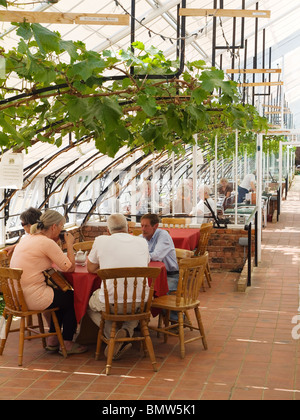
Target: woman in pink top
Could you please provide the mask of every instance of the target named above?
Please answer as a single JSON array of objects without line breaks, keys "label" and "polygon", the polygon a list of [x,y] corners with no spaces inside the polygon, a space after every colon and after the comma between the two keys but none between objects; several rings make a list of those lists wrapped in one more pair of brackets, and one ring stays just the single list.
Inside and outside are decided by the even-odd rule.
[{"label": "woman in pink top", "polygon": [[[74,271],[75,265],[75,259],[73,247],[74,239],[73,235],[65,232],[64,237],[67,249],[67,255],[65,255],[57,243],[60,233],[63,228],[66,219],[58,212],[51,210],[47,210],[40,218],[38,222],[31,227],[31,234],[24,237],[17,245],[14,250],[11,260],[10,266],[13,268],[21,268],[23,272],[21,279],[21,283],[27,305],[30,310],[41,310],[58,307],[57,316],[59,324],[63,329],[62,333],[66,348],[68,354],[77,353],[81,353],[88,349],[84,346],[80,346],[72,341],[77,327],[77,323],[74,308],[74,298],[73,291],[64,292],[59,289],[54,289],[46,284],[43,271],[52,267],[53,263],[56,264],[61,271]],[[59,345],[57,337],[53,336],[48,338],[47,349],[51,351],[55,351],[59,350]],[[50,332],[55,332],[55,328],[51,319]]]}]

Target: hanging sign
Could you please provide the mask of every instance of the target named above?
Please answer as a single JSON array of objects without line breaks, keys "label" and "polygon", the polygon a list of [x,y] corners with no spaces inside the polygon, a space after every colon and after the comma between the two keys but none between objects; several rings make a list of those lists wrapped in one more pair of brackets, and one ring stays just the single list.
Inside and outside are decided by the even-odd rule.
[{"label": "hanging sign", "polygon": [[1,159],[0,166],[0,188],[22,189],[23,183],[23,153],[12,153],[10,152],[3,155]]}]

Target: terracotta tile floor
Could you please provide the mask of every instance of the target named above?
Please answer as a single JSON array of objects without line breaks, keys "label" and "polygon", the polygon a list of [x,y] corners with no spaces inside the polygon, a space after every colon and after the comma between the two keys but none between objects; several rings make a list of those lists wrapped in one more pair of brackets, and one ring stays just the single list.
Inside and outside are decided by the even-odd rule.
[{"label": "terracotta tile floor", "polygon": [[[159,368],[158,372],[154,373],[148,360],[140,356],[139,347],[134,347],[131,354],[113,364],[112,375],[107,377],[104,373],[105,360],[94,361],[94,346],[89,347],[89,353],[72,356],[65,360],[57,354],[48,354],[43,351],[39,340],[25,343],[24,366],[18,368],[16,354],[17,334],[10,335],[3,355],[0,359],[0,399],[69,400],[237,400],[300,400],[300,363],[297,319],[298,314],[300,325],[299,280],[300,238],[300,178],[297,177],[287,199],[284,203],[279,224],[269,224],[263,232],[262,263],[254,271],[251,288],[245,293],[236,293],[235,288],[238,275],[234,273],[214,273],[212,288],[201,294],[201,311],[208,341],[208,350],[204,351],[200,340],[186,346],[186,356],[184,360],[180,360],[177,340],[170,338],[166,345],[151,332]],[[293,327],[296,337],[292,337]]]}]

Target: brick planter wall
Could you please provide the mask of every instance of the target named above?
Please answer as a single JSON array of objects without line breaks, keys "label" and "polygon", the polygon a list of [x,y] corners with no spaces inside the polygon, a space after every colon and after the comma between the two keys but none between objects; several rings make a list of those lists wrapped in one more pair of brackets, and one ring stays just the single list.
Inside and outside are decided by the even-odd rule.
[{"label": "brick planter wall", "polygon": [[[68,229],[68,233],[69,231],[75,238],[75,243],[84,241],[88,241],[92,240],[93,241],[97,236],[107,234],[107,228],[104,226],[84,226],[82,229],[77,227],[76,228]],[[63,248],[65,251],[65,247],[63,244]]]},{"label": "brick planter wall", "polygon": [[[239,238],[243,237],[247,238],[248,234],[247,232],[241,229],[213,229],[208,245],[210,268],[215,271],[242,271],[244,264],[244,247],[239,244]],[[76,242],[83,241],[93,240],[100,235],[107,234],[107,230],[105,226],[86,226],[81,229],[77,228],[69,231],[76,237]],[[252,234],[252,243],[254,244],[254,231]],[[247,246],[245,251],[246,259],[247,257]],[[253,246],[253,253],[254,251],[254,245]]]},{"label": "brick planter wall", "polygon": [[95,238],[96,237],[100,235],[106,235],[108,234],[106,226],[86,226],[82,228],[82,235],[83,235],[85,239],[84,238],[85,241],[94,240]]},{"label": "brick planter wall", "polygon": [[[244,246],[239,245],[239,241],[240,237],[247,238],[249,233],[241,229],[214,229],[210,237],[208,247],[210,267],[212,270],[221,271],[241,271],[244,265]],[[252,236],[253,245],[252,249],[254,253],[254,230]],[[247,259],[247,246],[245,249],[245,256]]]}]

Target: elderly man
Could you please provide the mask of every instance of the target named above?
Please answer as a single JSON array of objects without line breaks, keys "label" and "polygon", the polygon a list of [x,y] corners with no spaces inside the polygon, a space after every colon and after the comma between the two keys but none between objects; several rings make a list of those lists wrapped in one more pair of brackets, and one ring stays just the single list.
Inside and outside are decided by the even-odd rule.
[{"label": "elderly man", "polygon": [[[198,223],[202,224],[205,217],[210,217],[211,215],[210,207],[211,209],[215,214],[216,216],[217,211],[215,202],[211,199],[210,194],[210,187],[207,185],[201,185],[199,189],[199,193],[200,199],[196,207],[195,206],[190,214],[190,216],[197,216],[197,219]],[[208,208],[207,203],[209,204],[210,208],[209,207]]]},{"label": "elderly man", "polygon": [[[177,289],[179,277],[179,269],[176,256],[176,253],[173,241],[170,235],[166,230],[158,229],[159,223],[159,217],[155,214],[144,214],[141,219],[141,223],[142,233],[148,244],[151,261],[162,261],[166,267],[169,292],[176,291]],[[177,319],[177,312],[171,312],[170,319],[176,321]]]},{"label": "elderly man", "polygon": [[[95,273],[100,268],[141,267],[147,267],[149,263],[150,259],[147,242],[142,237],[133,236],[128,233],[128,228],[126,218],[120,214],[112,214],[107,221],[108,229],[110,236],[106,235],[102,235],[96,238],[91,251],[88,257],[87,266],[89,273]],[[100,289],[96,290],[91,297],[89,303],[89,308],[87,312],[91,319],[99,326],[101,320],[101,316],[100,312],[105,309],[105,304],[104,291],[102,285]],[[117,331],[116,338],[132,337],[134,330],[139,321],[123,322],[122,328]],[[118,359],[128,350],[132,347],[131,343],[116,342],[114,350],[114,359]],[[106,320],[104,333],[107,338],[109,338],[112,323]],[[108,283],[109,299],[113,304],[113,284]],[[123,308],[123,304],[119,303],[119,311],[122,312]],[[107,351],[106,347],[105,356]]]}]

